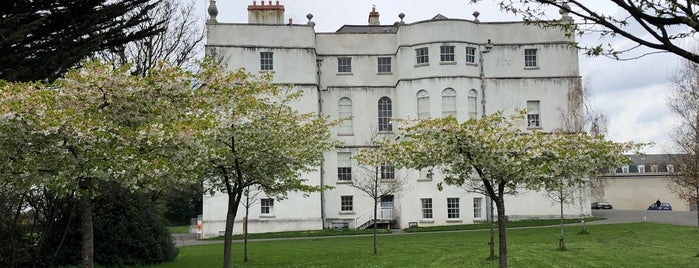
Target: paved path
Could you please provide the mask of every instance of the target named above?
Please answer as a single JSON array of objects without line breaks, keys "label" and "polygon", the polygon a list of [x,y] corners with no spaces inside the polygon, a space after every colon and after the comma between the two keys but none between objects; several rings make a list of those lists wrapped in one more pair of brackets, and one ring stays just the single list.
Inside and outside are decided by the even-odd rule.
[{"label": "paved path", "polygon": [[[617,210],[593,210],[592,213],[595,216],[608,218],[604,220],[588,222],[589,225],[626,223],[639,222],[651,222],[690,226],[697,226],[697,212],[675,211]],[[203,245],[206,244],[218,244],[223,243],[223,240],[197,240],[197,234],[175,234],[173,237],[177,246]],[[251,239],[248,241],[281,240],[287,240],[310,239],[307,237],[295,237],[293,238],[280,238],[258,239]],[[396,229],[388,234],[379,234],[383,236],[388,235],[420,234],[418,233],[405,233],[400,229]],[[324,236],[322,237],[313,237],[313,239],[323,239],[339,237],[348,237],[346,236]],[[486,231],[487,230],[459,230],[457,231],[446,231],[449,232]],[[534,228],[551,227],[549,226],[536,226],[532,227],[520,227],[523,228]],[[371,234],[365,234],[361,235],[352,235],[352,237],[363,236],[371,236]],[[242,243],[242,240],[233,240],[233,243]],[[578,225],[578,223],[568,224],[569,225]],[[511,228],[514,229],[521,229],[519,228]]]}]

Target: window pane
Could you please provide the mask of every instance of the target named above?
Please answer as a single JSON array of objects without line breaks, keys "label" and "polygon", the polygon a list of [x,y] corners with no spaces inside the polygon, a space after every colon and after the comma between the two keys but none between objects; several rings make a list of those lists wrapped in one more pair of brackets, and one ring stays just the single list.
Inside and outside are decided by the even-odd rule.
[{"label": "window pane", "polygon": [[430,118],[430,105],[429,94],[424,90],[420,90],[417,94],[417,113],[418,119],[423,119]]},{"label": "window pane", "polygon": [[338,180],[341,181],[349,181],[352,179],[351,166],[351,153],[347,152],[338,152],[337,154],[338,162],[337,167],[338,165],[338,172],[337,170]]},{"label": "window pane", "polygon": [[390,98],[386,97],[382,97],[378,103],[378,125],[379,131],[392,131],[392,126],[391,122],[392,114],[392,104]]},{"label": "window pane", "polygon": [[440,49],[440,60],[443,62],[453,62],[454,60],[454,46],[441,46]]},{"label": "window pane", "polygon": [[274,200],[270,198],[262,198],[264,199],[260,199],[261,209],[261,214],[272,214],[273,212],[273,208]]},{"label": "window pane", "polygon": [[351,58],[349,57],[341,57],[339,58],[338,59],[338,72],[343,73],[348,73],[352,72],[351,62]]},{"label": "window pane", "polygon": [[447,198],[447,215],[449,219],[453,219],[458,218],[460,217],[459,212],[459,198]]},{"label": "window pane", "polygon": [[432,203],[432,199],[430,198],[421,199],[422,219],[432,219],[433,217]]},{"label": "window pane", "polygon": [[475,47],[466,47],[466,62],[469,63],[475,63]]},{"label": "window pane", "polygon": [[427,63],[429,62],[428,49],[427,47],[422,47],[424,48],[420,48],[416,49],[416,63],[419,64],[423,63]]},{"label": "window pane", "polygon": [[260,69],[263,70],[273,70],[273,53],[271,52],[260,52],[260,63],[261,61]]},{"label": "window pane", "polygon": [[344,97],[339,100],[338,105],[338,118],[343,119],[347,119],[339,125],[339,134],[352,134],[353,132],[352,106],[352,101],[348,98]]},{"label": "window pane", "polygon": [[448,88],[442,92],[442,105],[443,117],[452,116],[456,117],[457,114],[456,109],[456,92],[454,89]]},{"label": "window pane", "polygon": [[527,115],[528,127],[540,127],[540,102],[538,101],[527,101]]},{"label": "window pane", "polygon": [[536,67],[537,65],[537,49],[525,49],[525,67]]},{"label": "window pane", "polygon": [[341,196],[341,211],[353,211],[353,196]]},{"label": "window pane", "polygon": [[477,91],[472,89],[469,93],[467,106],[468,104],[468,111],[469,119],[476,119],[477,117],[478,104],[477,101]]},{"label": "window pane", "polygon": [[381,179],[395,179],[395,170],[394,166],[386,164],[382,164],[381,167]]},{"label": "window pane", "polygon": [[390,73],[391,71],[391,58],[389,57],[379,57],[378,60],[378,72],[381,73]]},{"label": "window pane", "polygon": [[480,197],[473,199],[474,209],[474,219],[478,219],[482,218],[482,203],[483,199]]}]

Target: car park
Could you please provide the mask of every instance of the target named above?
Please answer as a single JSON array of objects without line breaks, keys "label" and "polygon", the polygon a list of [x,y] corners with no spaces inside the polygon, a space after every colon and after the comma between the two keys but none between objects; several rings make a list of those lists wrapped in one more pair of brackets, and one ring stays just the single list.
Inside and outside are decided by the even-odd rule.
[{"label": "car park", "polygon": [[670,211],[672,210],[672,206],[669,203],[664,202],[660,203],[659,209],[656,203],[652,203],[647,209],[648,210],[666,210]]},{"label": "car park", "polygon": [[607,202],[593,202],[592,205],[592,209],[613,209],[613,205]]}]

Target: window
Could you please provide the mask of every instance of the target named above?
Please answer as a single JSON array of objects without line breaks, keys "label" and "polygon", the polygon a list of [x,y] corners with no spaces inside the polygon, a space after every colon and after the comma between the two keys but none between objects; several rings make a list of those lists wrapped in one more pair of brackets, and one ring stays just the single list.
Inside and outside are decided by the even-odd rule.
[{"label": "window", "polygon": [[392,131],[392,125],[391,121],[392,115],[392,103],[390,98],[386,97],[381,97],[378,103],[378,125],[379,131]]},{"label": "window", "polygon": [[467,102],[468,108],[468,113],[469,119],[476,119],[477,117],[477,113],[478,107],[477,98],[478,92],[474,89],[473,89],[469,91],[468,100],[468,104]]},{"label": "window", "polygon": [[629,166],[627,165],[623,165],[621,169],[622,169],[622,173],[629,173]]},{"label": "window", "polygon": [[457,114],[456,109],[456,91],[451,88],[447,88],[443,90],[442,95],[442,109],[443,117],[452,116],[456,117]]},{"label": "window", "polygon": [[351,73],[352,71],[351,61],[351,57],[339,57],[338,60],[338,73]]},{"label": "window", "polygon": [[344,212],[349,212],[353,211],[353,196],[341,196],[341,211]]},{"label": "window", "polygon": [[667,164],[666,169],[667,167],[667,172],[673,173],[674,171],[674,166],[671,164]]},{"label": "window", "polygon": [[525,49],[525,67],[537,67],[537,49]]},{"label": "window", "polygon": [[418,64],[429,63],[428,48],[426,47],[422,47],[424,48],[419,48],[415,50],[416,52],[416,63]]},{"label": "window", "polygon": [[338,181],[349,181],[352,179],[351,162],[351,153],[347,152],[338,152],[337,155],[337,160],[338,162],[337,167],[337,171]]},{"label": "window", "polygon": [[454,52],[454,46],[441,46],[440,49],[440,58],[441,62],[453,62],[455,61]]},{"label": "window", "polygon": [[637,166],[638,172],[639,173],[645,173],[645,165],[639,165]]},{"label": "window", "polygon": [[383,180],[391,180],[395,179],[395,170],[394,166],[383,163],[380,168],[381,176],[380,178]]},{"label": "window", "polygon": [[389,57],[378,57],[378,73],[390,73],[391,71],[391,58]]},{"label": "window", "polygon": [[538,101],[527,101],[527,119],[528,127],[531,128],[536,128],[541,126],[540,123],[540,102]]},{"label": "window", "polygon": [[428,92],[424,90],[420,90],[417,94],[417,115],[418,119],[426,119],[430,118],[430,101],[429,94]]},{"label": "window", "polygon": [[459,198],[447,198],[447,213],[448,219],[455,219],[460,218],[459,211]]},{"label": "window", "polygon": [[656,164],[652,165],[651,166],[651,172],[656,173],[658,172],[658,165]]},{"label": "window", "polygon": [[273,214],[274,200],[275,199],[267,198],[262,198],[264,199],[260,199],[261,209],[261,214],[267,215],[272,214]]},{"label": "window", "polygon": [[477,197],[473,199],[473,207],[474,211],[473,218],[475,219],[479,219],[483,218],[482,215],[482,210],[483,198],[481,197]]},{"label": "window", "polygon": [[475,47],[466,47],[466,63],[475,63],[475,55],[476,51]]},{"label": "window", "polygon": [[420,169],[418,173],[419,173],[419,177],[418,180],[431,180],[430,170],[426,168],[424,169]]},{"label": "window", "polygon": [[433,214],[432,199],[430,198],[424,198],[420,200],[422,201],[421,202],[422,218],[425,219],[431,219],[433,218]]},{"label": "window", "polygon": [[352,101],[348,98],[344,97],[338,101],[338,119],[346,119],[339,125],[338,134],[345,135],[351,135],[353,132],[352,106]]},{"label": "window", "polygon": [[273,52],[260,52],[260,69],[263,70],[273,70]]}]

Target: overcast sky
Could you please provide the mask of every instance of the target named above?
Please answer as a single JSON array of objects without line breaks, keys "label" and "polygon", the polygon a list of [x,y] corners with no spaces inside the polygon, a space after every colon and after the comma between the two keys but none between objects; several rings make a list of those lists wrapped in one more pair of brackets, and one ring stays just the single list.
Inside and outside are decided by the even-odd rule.
[{"label": "overcast sky", "polygon": [[[667,53],[648,56],[638,60],[628,61],[617,61],[602,57],[591,58],[580,55],[580,72],[585,84],[592,90],[591,103],[609,117],[608,137],[616,141],[655,142],[656,145],[645,149],[645,153],[662,153],[671,152],[669,134],[676,121],[666,105],[669,89],[669,78],[675,71],[679,63],[678,57]],[[402,12],[407,16],[403,19],[408,23],[430,19],[439,13],[449,18],[467,19],[472,20],[474,11],[479,11],[480,15],[479,19],[484,22],[497,21],[516,21],[518,17],[500,12],[493,2],[488,0],[472,5],[469,0],[440,0],[428,1],[406,0],[356,0],[350,1],[328,0],[281,0],[280,4],[285,6],[285,22],[290,18],[297,24],[307,23],[306,14],[312,13],[317,32],[334,32],[343,25],[367,25],[368,14],[374,4],[380,15],[380,24],[391,24],[399,20],[398,14]],[[247,23],[247,6],[252,4],[252,0],[218,0],[217,5],[219,12],[217,19],[222,23]],[[615,12],[614,7],[599,0],[590,0],[598,10],[604,10],[607,15]],[[596,38],[577,39],[582,43],[596,42]],[[550,14],[552,19],[561,17],[554,9]],[[617,40],[615,45],[623,44],[626,40]]]}]

